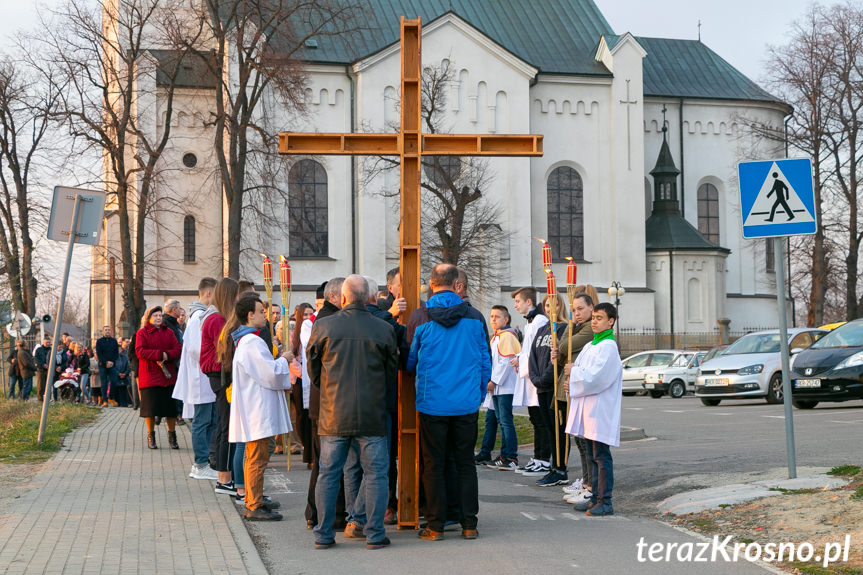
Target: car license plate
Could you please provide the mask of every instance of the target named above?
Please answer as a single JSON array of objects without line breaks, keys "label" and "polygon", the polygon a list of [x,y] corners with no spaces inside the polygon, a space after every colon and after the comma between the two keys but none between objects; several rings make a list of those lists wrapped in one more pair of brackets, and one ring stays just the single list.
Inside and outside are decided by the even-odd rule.
[{"label": "car license plate", "polygon": [[795,388],[821,388],[821,379],[800,379],[795,381]]},{"label": "car license plate", "polygon": [[644,386],[645,389],[654,389],[655,387],[656,386],[652,383],[645,383]]},{"label": "car license plate", "polygon": [[725,386],[729,385],[729,379],[725,378],[709,378],[705,379],[705,386]]}]

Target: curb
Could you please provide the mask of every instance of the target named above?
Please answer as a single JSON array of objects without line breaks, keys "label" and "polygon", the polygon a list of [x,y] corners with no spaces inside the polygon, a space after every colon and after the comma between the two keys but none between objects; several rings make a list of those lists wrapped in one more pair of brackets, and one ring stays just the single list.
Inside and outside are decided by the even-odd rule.
[{"label": "curb", "polygon": [[237,511],[236,506],[231,497],[215,495],[219,506],[225,517],[233,539],[242,557],[243,563],[249,575],[268,575],[268,571],[244,523],[243,519]]},{"label": "curb", "polygon": [[635,441],[648,438],[643,428],[625,427],[621,427],[620,434],[620,442],[629,441]]}]

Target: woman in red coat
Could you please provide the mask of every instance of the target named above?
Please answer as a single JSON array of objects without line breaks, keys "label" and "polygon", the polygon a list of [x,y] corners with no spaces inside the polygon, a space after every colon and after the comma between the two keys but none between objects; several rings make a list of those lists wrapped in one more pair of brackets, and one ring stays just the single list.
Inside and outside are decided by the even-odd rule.
[{"label": "woman in red coat", "polygon": [[181,351],[181,347],[174,333],[163,321],[163,311],[159,305],[148,309],[142,319],[142,326],[135,336],[135,351],[139,361],[138,385],[140,394],[140,417],[145,418],[148,434],[147,440],[149,449],[156,449],[155,434],[155,417],[159,416],[165,418],[168,431],[168,444],[173,449],[179,449],[175,430],[177,411],[172,395],[177,376],[177,366]]}]

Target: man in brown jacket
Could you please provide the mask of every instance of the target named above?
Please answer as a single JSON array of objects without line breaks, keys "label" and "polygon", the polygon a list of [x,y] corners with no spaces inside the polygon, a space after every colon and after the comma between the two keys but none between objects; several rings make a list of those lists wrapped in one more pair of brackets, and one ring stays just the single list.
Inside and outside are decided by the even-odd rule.
[{"label": "man in brown jacket", "polygon": [[[386,436],[386,388],[397,379],[398,351],[394,329],[388,323],[373,316],[366,307],[369,296],[369,284],[362,276],[352,275],[346,278],[342,287],[342,312],[315,321],[307,349],[308,370],[312,384],[320,388],[318,431],[320,439],[320,464],[316,495],[318,523],[314,530],[316,548],[325,549],[334,545],[334,523],[337,493],[349,451],[357,452],[363,471],[361,488],[365,494],[367,523],[362,527],[368,549],[379,549],[390,544],[383,523],[388,494],[388,448]],[[346,480],[346,503],[353,502],[357,493],[349,493]]]},{"label": "man in brown jacket", "polygon": [[20,340],[16,343],[17,351],[16,361],[19,373],[20,398],[24,401],[28,400],[32,389],[33,377],[35,375],[37,367],[34,357],[26,347],[24,341]]}]

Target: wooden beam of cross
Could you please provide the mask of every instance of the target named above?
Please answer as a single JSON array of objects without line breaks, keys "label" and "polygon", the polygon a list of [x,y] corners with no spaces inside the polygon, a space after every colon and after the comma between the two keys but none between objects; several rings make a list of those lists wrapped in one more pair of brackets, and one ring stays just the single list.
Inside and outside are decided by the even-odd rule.
[{"label": "wooden beam of cross", "polygon": [[[279,153],[287,155],[384,155],[399,156],[401,169],[400,205],[400,271],[402,295],[407,300],[407,310],[399,319],[405,324],[411,313],[420,306],[420,273],[421,159],[423,155],[486,156],[542,156],[542,135],[474,135],[422,134],[421,122],[421,21],[401,17],[401,117],[400,132],[391,134],[349,133],[332,134],[279,133]],[[398,496],[398,528],[418,529],[419,477],[419,448],[414,376],[403,371],[399,373]]]}]

